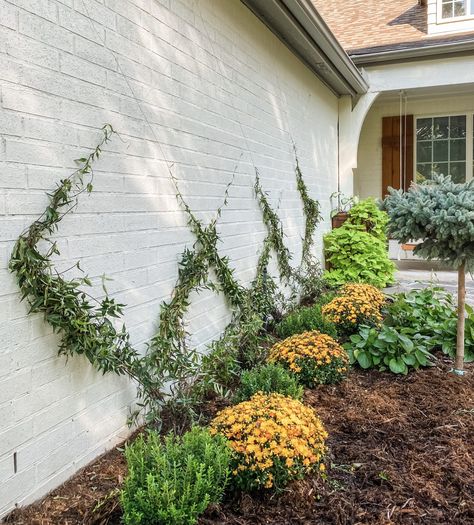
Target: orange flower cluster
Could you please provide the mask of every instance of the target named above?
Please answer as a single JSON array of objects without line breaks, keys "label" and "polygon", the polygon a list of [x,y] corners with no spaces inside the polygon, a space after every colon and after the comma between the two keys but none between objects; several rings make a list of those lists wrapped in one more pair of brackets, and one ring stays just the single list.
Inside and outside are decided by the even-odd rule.
[{"label": "orange flower cluster", "polygon": [[349,283],[344,285],[341,289],[340,295],[345,296],[349,296],[353,298],[362,300],[370,302],[376,305],[380,308],[385,304],[386,300],[385,296],[379,289],[372,285],[368,284],[353,283]]},{"label": "orange flower cluster", "polygon": [[359,325],[364,324],[372,325],[381,323],[382,319],[381,309],[385,302],[385,298],[382,292],[373,286],[361,284],[346,284],[341,291],[342,295],[334,299],[322,308],[322,313],[327,319],[346,331],[350,331]]},{"label": "orange flower cluster", "polygon": [[212,422],[210,428],[211,434],[220,433],[228,439],[234,454],[233,476],[238,487],[247,490],[263,488],[281,488],[291,480],[303,477],[307,473],[317,468],[324,471],[323,458],[327,434],[315,411],[295,399],[274,393],[266,395],[259,392],[249,400],[221,411]]},{"label": "orange flower cluster", "polygon": [[301,382],[311,387],[319,383],[333,383],[341,380],[348,370],[349,360],[346,352],[331,336],[315,331],[309,331],[289,337],[273,346],[270,351],[268,359],[272,362],[280,362],[299,376]]}]

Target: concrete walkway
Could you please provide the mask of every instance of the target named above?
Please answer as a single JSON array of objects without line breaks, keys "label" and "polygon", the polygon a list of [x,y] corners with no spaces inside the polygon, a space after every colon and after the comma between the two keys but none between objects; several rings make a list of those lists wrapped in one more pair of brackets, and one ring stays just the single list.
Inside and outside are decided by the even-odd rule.
[{"label": "concrete walkway", "polygon": [[[396,274],[397,283],[393,286],[386,289],[386,293],[395,293],[424,287],[433,284],[441,286],[451,293],[456,296],[457,292],[457,272],[448,270],[424,261],[402,261],[397,263],[399,269]],[[467,273],[466,278],[466,302],[474,307],[474,277]]]}]

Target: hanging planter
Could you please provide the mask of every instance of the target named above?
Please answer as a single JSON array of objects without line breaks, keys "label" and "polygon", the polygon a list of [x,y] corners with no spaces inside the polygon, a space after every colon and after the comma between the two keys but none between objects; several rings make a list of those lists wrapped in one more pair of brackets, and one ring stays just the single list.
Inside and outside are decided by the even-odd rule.
[{"label": "hanging planter", "polygon": [[345,223],[349,216],[349,213],[346,211],[340,211],[333,215],[331,219],[332,229],[335,229],[340,227]]}]

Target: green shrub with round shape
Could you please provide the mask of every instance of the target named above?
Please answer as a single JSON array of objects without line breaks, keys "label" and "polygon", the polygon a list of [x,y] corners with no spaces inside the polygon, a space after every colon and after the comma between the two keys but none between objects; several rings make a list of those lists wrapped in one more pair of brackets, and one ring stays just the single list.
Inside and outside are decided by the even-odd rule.
[{"label": "green shrub with round shape", "polygon": [[285,338],[290,336],[308,331],[317,330],[322,333],[329,335],[334,338],[338,336],[335,324],[325,319],[322,313],[322,304],[313,304],[315,305],[304,307],[300,307],[294,310],[284,317],[281,322],[276,325],[275,330],[276,334],[281,338]]},{"label": "green shrub with round shape", "polygon": [[277,393],[296,399],[301,400],[303,393],[303,388],[298,382],[295,376],[288,371],[283,366],[271,363],[262,366],[242,373],[241,378],[240,386],[235,393],[234,400],[237,403],[248,400],[255,394],[259,392],[266,394]]},{"label": "green shrub with round shape", "polygon": [[394,281],[395,264],[388,257],[387,246],[385,242],[367,232],[363,225],[345,224],[341,227],[334,229],[324,237],[326,259],[331,269],[325,272],[324,277],[329,284],[339,286],[349,282],[370,284],[379,288],[383,288]]},{"label": "green shrub with round shape", "polygon": [[163,441],[158,433],[150,432],[147,437],[140,436],[125,450],[128,472],[121,494],[121,500],[125,525],[193,525],[210,504],[216,504],[221,500],[228,480],[231,451],[225,438],[221,436],[212,436],[207,429],[196,427],[183,436],[168,435]]}]

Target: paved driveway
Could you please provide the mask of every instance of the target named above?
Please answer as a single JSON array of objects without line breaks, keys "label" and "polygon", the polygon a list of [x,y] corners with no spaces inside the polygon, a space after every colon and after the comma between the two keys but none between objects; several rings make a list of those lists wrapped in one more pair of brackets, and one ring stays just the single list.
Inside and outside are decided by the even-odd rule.
[{"label": "paved driveway", "polygon": [[[387,293],[392,293],[425,287],[432,283],[443,287],[449,292],[456,296],[457,290],[457,272],[451,271],[430,271],[418,269],[402,269],[396,272],[397,285],[386,289]],[[474,277],[467,273],[466,278],[466,302],[474,307]]]}]

